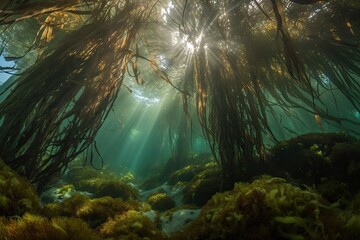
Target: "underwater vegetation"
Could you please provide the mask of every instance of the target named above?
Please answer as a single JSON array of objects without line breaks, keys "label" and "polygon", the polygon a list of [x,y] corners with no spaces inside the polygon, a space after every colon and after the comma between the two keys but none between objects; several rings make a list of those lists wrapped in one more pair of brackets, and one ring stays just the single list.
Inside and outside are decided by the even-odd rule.
[{"label": "underwater vegetation", "polygon": [[0,214],[3,216],[21,216],[27,212],[32,213],[36,213],[40,210],[40,205],[38,196],[34,188],[29,181],[12,170],[0,159]]},{"label": "underwater vegetation", "polygon": [[202,171],[194,176],[190,182],[185,186],[184,193],[184,202],[188,204],[194,204],[198,206],[202,206],[210,199],[212,195],[223,190],[227,190],[226,188],[221,186],[220,170],[212,168]]},{"label": "underwater vegetation", "polygon": [[91,179],[99,178],[100,179],[111,179],[113,175],[106,173],[103,172],[105,171],[101,171],[97,170],[90,166],[69,166],[68,171],[65,176],[65,179],[69,182],[76,184],[79,184],[80,181],[85,181]]},{"label": "underwater vegetation", "polygon": [[[41,39],[36,39],[34,49],[43,49],[38,56],[39,61],[28,71],[16,80],[16,86],[1,104],[1,127],[0,141],[3,145],[1,149],[1,154],[5,162],[32,181],[38,189],[43,189],[49,180],[78,155],[89,147],[96,148],[94,141],[97,132],[110,110],[116,98],[123,81],[128,65],[137,60],[139,54],[135,53],[137,33],[150,10],[135,2],[121,1],[111,4],[101,0],[96,2],[82,1],[64,1],[38,4],[38,2],[29,5],[24,1],[14,4],[7,4],[2,7],[12,13],[2,14],[0,25],[2,26],[17,22],[21,19],[25,20],[34,16],[49,16],[44,22],[43,27],[39,26],[38,33]],[[80,16],[79,23],[87,23],[69,30],[69,34],[56,44],[54,52],[49,43],[54,36],[54,29],[53,24],[61,27],[56,21],[66,20],[67,11],[75,11],[79,11],[84,13],[84,20]],[[47,154],[51,156],[49,160],[43,162],[41,158]],[[132,71],[137,75],[137,66]],[[61,15],[55,18],[55,14]],[[13,101],[19,99],[18,103]],[[24,90],[29,94],[24,94]],[[21,104],[25,102],[30,104]]]},{"label": "underwater vegetation", "polygon": [[[236,183],[240,176],[247,176],[253,162],[267,156],[266,141],[276,143],[287,134],[295,135],[296,129],[289,128],[284,122],[298,121],[303,124],[303,117],[295,113],[300,110],[304,116],[311,116],[322,132],[327,125],[336,130],[346,130],[352,134],[358,134],[359,122],[339,107],[344,101],[349,107],[350,112],[359,112],[360,107],[359,64],[360,59],[358,5],[356,0],[312,1],[284,0],[214,1],[123,0],[117,1],[97,0],[93,1],[83,0],[49,1],[35,0],[31,1],[5,1],[0,5],[1,51],[5,61],[15,62],[13,67],[0,67],[0,71],[9,71],[18,75],[2,93],[5,97],[0,103],[0,150],[2,159],[15,171],[29,179],[38,191],[44,190],[51,180],[60,175],[79,154],[85,154],[87,163],[93,164],[94,156],[100,155],[101,166],[103,161],[95,140],[97,133],[111,112],[122,87],[132,93],[132,84],[124,83],[129,77],[136,84],[158,89],[155,79],[159,79],[172,88],[171,94],[181,97],[182,106],[169,102],[170,114],[182,108],[185,114],[173,133],[169,130],[169,140],[176,153],[172,170],[177,170],[183,166],[181,162],[190,155],[190,145],[187,141],[192,130],[193,116],[197,115],[197,122],[219,167],[223,181]],[[169,117],[161,120],[166,126],[175,125]]]},{"label": "underwater vegetation", "polygon": [[111,180],[102,179],[98,178],[94,178],[96,179],[81,180],[77,185],[76,189],[83,191],[86,191],[92,193],[97,197],[107,196],[118,197],[122,198],[126,200],[131,198],[132,199],[136,199],[139,195],[138,190],[133,187],[127,183],[115,179]]},{"label": "underwater vegetation", "polygon": [[94,195],[95,197],[110,196],[116,198],[123,198],[124,200],[133,199],[137,199],[139,196],[139,191],[127,183],[125,182],[121,182],[113,180],[111,181],[99,181],[99,183],[95,183],[95,186],[97,186],[97,190],[96,190]]},{"label": "underwater vegetation", "polygon": [[[183,194],[184,200],[182,204],[176,206],[174,200],[166,193],[156,192],[149,196],[146,202],[141,202],[137,200],[126,200],[109,196],[99,198],[82,195],[77,193],[69,198],[57,203],[51,203],[41,206],[37,197],[37,213],[30,209],[22,209],[22,215],[1,215],[0,220],[0,234],[8,239],[20,240],[31,239],[136,239],[269,239],[356,239],[360,236],[360,199],[359,192],[351,197],[348,192],[337,192],[338,198],[330,202],[322,196],[334,191],[329,183],[329,188],[318,192],[319,186],[309,187],[297,185],[282,178],[269,176],[262,176],[253,181],[236,183],[232,190],[219,193],[220,189],[212,191],[214,182],[203,180],[216,178],[219,183],[219,170],[214,169],[214,164],[204,164],[205,170],[195,175],[191,181],[186,182]],[[185,205],[189,190],[192,194],[191,205]],[[20,201],[15,201],[13,205],[14,209],[19,209],[16,205],[22,206]],[[191,192],[187,187],[192,187],[196,189],[200,187],[204,190],[195,190]],[[73,186],[66,185],[59,188],[67,189]],[[175,222],[181,223],[180,227],[176,227]],[[9,169],[4,163],[2,169]],[[30,185],[27,180],[23,179],[24,183]],[[203,206],[200,210],[194,205]],[[205,184],[198,184],[199,180]],[[155,213],[151,210],[160,211]]]},{"label": "underwater vegetation", "polygon": [[83,240],[87,239],[92,240],[102,239],[97,236],[96,231],[92,231],[86,223],[79,219],[73,218],[54,218],[50,220],[40,216],[27,214],[20,219],[15,220],[11,220],[7,223],[5,227],[5,231],[4,235],[5,239],[14,240],[23,240],[30,239],[45,240],[49,239],[60,240],[64,240],[68,239],[75,240]]},{"label": "underwater vegetation", "polygon": [[5,217],[1,216],[0,219],[0,236],[5,236],[6,231],[5,226],[6,221],[7,221]]},{"label": "underwater vegetation", "polygon": [[260,178],[249,184],[237,183],[232,191],[216,194],[211,199],[202,209],[199,217],[192,222],[181,231],[173,234],[171,239],[339,239],[354,239],[358,237],[359,232],[354,230],[359,227],[357,220],[357,215],[349,217],[344,213],[339,214],[339,210],[330,206],[322,197],[315,192],[308,190],[303,190],[288,183],[283,179],[266,176]]},{"label": "underwater vegetation", "polygon": [[91,193],[96,197],[110,196],[116,198],[121,198],[125,200],[132,199],[136,199],[139,197],[139,193],[137,189],[133,187],[130,183],[135,178],[129,173],[121,177],[115,176],[114,173],[105,169],[100,171],[95,169],[90,166],[75,166],[73,167],[69,167],[65,179],[70,184],[74,185],[75,189],[81,191],[85,191]]},{"label": "underwater vegetation", "polygon": [[168,176],[168,181],[170,185],[174,185],[179,182],[187,182],[191,180],[197,174],[202,171],[212,167],[215,168],[217,167],[212,156],[207,154],[199,154],[201,155],[196,155],[189,158],[182,162],[183,165],[174,171],[174,170],[169,172]]},{"label": "underwater vegetation", "polygon": [[[239,176],[237,181],[250,181],[255,177],[263,174],[267,174],[284,178],[295,184],[300,185],[315,186],[318,192],[326,199],[334,203],[340,199],[345,201],[349,201],[353,195],[359,191],[358,185],[360,173],[359,166],[360,142],[355,138],[348,135],[335,133],[313,133],[299,136],[285,141],[281,141],[270,149],[265,160],[259,160],[249,165],[247,175]],[[176,186],[184,186],[184,203],[202,206],[217,192],[229,190],[233,188],[233,183],[224,181],[221,177],[221,172],[216,163],[206,161],[201,163],[188,161],[190,164],[168,175],[168,184]]]},{"label": "underwater vegetation", "polygon": [[351,202],[350,207],[351,212],[355,214],[360,215],[360,193],[357,194],[353,197]]},{"label": "underwater vegetation", "polygon": [[168,181],[170,185],[175,185],[180,182],[187,182],[191,181],[194,177],[196,175],[200,172],[206,169],[204,166],[200,165],[188,165],[176,171],[169,176],[169,180]]},{"label": "underwater vegetation", "polygon": [[[37,207],[36,215],[30,213],[34,211],[33,207],[22,209],[23,203],[14,198],[11,207],[15,210],[21,209],[19,213],[6,212],[7,208],[2,208],[1,214],[0,229],[1,236],[14,240],[29,239],[107,239],[111,237],[115,239],[165,239],[165,234],[158,230],[152,221],[143,215],[143,212],[150,210],[151,206],[137,201],[125,200],[109,196],[93,198],[84,195],[76,194],[60,203],[53,203],[40,207],[39,198],[29,182],[11,171],[9,167],[1,162],[1,176],[3,181],[7,181],[7,176],[11,179],[16,177],[22,180],[22,186],[29,186],[35,200],[33,204]],[[66,185],[61,187],[64,191],[74,186]],[[24,193],[28,193],[26,188],[21,188],[16,184],[17,189],[23,189]],[[3,187],[4,190],[12,191],[14,189]],[[6,193],[1,192],[1,197],[7,197]],[[22,198],[30,197],[25,194]],[[7,216],[15,218],[4,218]]]},{"label": "underwater vegetation", "polygon": [[175,168],[172,166],[170,170],[168,166],[174,161],[171,158],[165,163],[160,172],[165,174],[159,174],[151,175],[143,181],[140,187],[145,190],[158,187],[165,182],[174,187],[183,188],[183,202],[186,204],[194,204],[200,206],[204,205],[209,200],[213,194],[222,190],[227,190],[233,186],[222,182],[220,170],[219,170],[218,166],[208,154],[204,154],[191,157],[182,162],[183,167],[179,166]]},{"label": "underwater vegetation", "polygon": [[155,194],[151,194],[148,198],[147,201],[151,207],[153,209],[159,211],[166,211],[170,209],[175,207],[176,204],[174,200],[170,196],[165,193],[153,193]]},{"label": "underwater vegetation", "polygon": [[141,188],[145,190],[157,187],[166,181],[171,185],[176,185],[177,183],[190,181],[195,175],[201,171],[206,169],[211,166],[215,167],[214,164],[214,160],[211,154],[199,154],[183,159],[179,161],[172,157],[167,160],[164,165],[154,171],[155,172],[145,179],[141,184]]},{"label": "underwater vegetation", "polygon": [[115,216],[115,215],[123,213],[129,210],[138,210],[138,211],[147,209],[150,207],[142,206],[139,202],[131,201],[125,201],[118,198],[113,198],[109,196],[104,197],[100,198],[96,198],[92,199],[86,196],[82,195],[75,195],[68,199],[67,199],[60,203],[55,203],[49,204],[45,206],[43,211],[45,216],[52,218],[57,216],[68,217],[74,217],[79,218],[83,220],[93,227],[99,226],[99,225],[104,223],[107,219]]},{"label": "underwater vegetation", "polygon": [[320,191],[327,195],[327,199],[337,200],[336,195],[347,192],[355,195],[359,190],[358,183],[360,180],[360,141],[352,137],[342,134],[333,134],[335,133],[323,134],[318,133],[316,134],[306,134],[281,142],[273,147],[270,152],[271,155],[268,160],[269,168],[273,169],[272,174],[284,177],[288,177],[303,184],[318,186]]},{"label": "underwater vegetation", "polygon": [[111,237],[114,239],[141,239],[158,240],[167,239],[166,235],[159,230],[153,222],[151,222],[149,218],[145,217],[142,213],[132,210],[123,213],[125,214],[118,215],[101,226],[100,230],[100,234],[105,238]]},{"label": "underwater vegetation", "polygon": [[[360,132],[360,5],[358,0],[222,0],[16,0],[2,0],[0,4],[0,72],[14,75],[0,89],[0,224],[0,238],[13,239],[302,239],[360,239],[360,143],[358,139]],[[119,177],[120,169],[141,169],[148,178],[143,181],[129,171]],[[58,201],[38,199],[48,190],[59,197]],[[123,100],[126,93],[133,101]],[[115,119],[114,124],[106,125],[111,118]]]}]

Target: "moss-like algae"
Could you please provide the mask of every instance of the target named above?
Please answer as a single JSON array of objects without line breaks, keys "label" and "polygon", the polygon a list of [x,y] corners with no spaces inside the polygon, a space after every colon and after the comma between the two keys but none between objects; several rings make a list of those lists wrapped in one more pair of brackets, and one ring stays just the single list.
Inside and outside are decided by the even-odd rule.
[{"label": "moss-like algae", "polygon": [[132,199],[137,199],[139,196],[139,191],[129,184],[130,179],[135,178],[129,173],[122,177],[117,177],[112,173],[105,170],[103,171],[96,170],[88,166],[83,167],[75,166],[70,168],[68,173],[65,178],[67,182],[75,186],[76,190],[85,191],[92,193],[97,197],[110,196],[116,198],[121,198],[125,200]]},{"label": "moss-like algae", "polygon": [[161,211],[165,211],[175,207],[176,204],[173,198],[172,198],[168,195],[165,193],[155,193],[151,195],[150,195],[147,201],[154,210]]},{"label": "moss-like algae", "polygon": [[236,184],[233,190],[225,193],[217,193],[203,208],[199,217],[181,231],[172,235],[171,239],[257,239],[353,239],[351,233],[347,233],[344,224],[346,221],[338,215],[338,211],[332,208],[315,192],[302,190],[288,183],[284,179],[265,176],[259,179],[250,184],[240,183]]},{"label": "moss-like algae", "polygon": [[40,208],[39,199],[32,185],[24,178],[20,176],[9,168],[0,158],[0,213],[4,216],[20,216],[28,212],[34,213],[38,212]]},{"label": "moss-like algae", "polygon": [[[323,193],[329,183],[336,183],[336,187],[342,192],[346,193],[355,194],[358,192],[358,184],[360,181],[360,143],[358,140],[343,134],[329,133],[325,134],[321,133],[307,134],[281,142],[275,146],[270,151],[270,156],[267,162],[269,169],[268,174],[282,177],[294,180],[303,184],[319,186],[319,190]],[[336,194],[326,194],[326,198],[331,201],[336,200]]]},{"label": "moss-like algae", "polygon": [[172,174],[169,177],[169,181],[167,182],[171,185],[174,185],[178,183],[179,182],[188,182],[192,180],[197,174],[206,169],[206,167],[202,165],[188,165],[176,171]]},{"label": "moss-like algae", "polygon": [[46,218],[37,215],[25,214],[23,218],[15,220],[10,220],[5,226],[5,239],[12,240],[26,240],[31,239],[42,240],[46,240],[50,239],[55,240],[95,240],[100,239],[95,231],[91,230],[87,224],[80,219],[72,218],[55,218],[50,220]]},{"label": "moss-like algae", "polygon": [[[288,165],[280,166],[299,182],[315,183],[317,193],[312,190],[303,190],[286,182],[283,178],[263,177],[250,184],[238,183],[231,192],[217,193],[220,189],[219,173],[214,166],[208,166],[197,163],[189,165],[173,173],[172,178],[176,184],[183,184],[191,178],[185,189],[185,202],[194,203],[201,206],[211,199],[203,208],[199,217],[181,231],[172,235],[170,239],[316,239],[358,239],[360,235],[360,199],[359,194],[352,197],[358,189],[356,181],[360,168],[358,156],[360,147],[357,141],[342,135],[320,135],[313,134],[284,142],[274,147],[273,158],[269,160],[273,165],[277,161],[289,161]],[[7,210],[11,207],[11,211],[3,211],[5,217],[0,217],[0,236],[5,236],[10,239],[87,239],[166,239],[165,235],[141,213],[151,208],[136,201],[101,196],[108,195],[125,199],[136,198],[139,194],[126,187],[131,187],[116,177],[89,168],[80,178],[74,174],[70,178],[78,188],[89,190],[98,198],[92,199],[86,196],[76,195],[60,203],[46,205],[41,212],[36,194],[27,180],[18,176],[0,161],[0,185],[7,186],[0,188],[0,208]],[[74,189],[73,185],[65,185],[58,191],[65,194]],[[28,190],[12,188],[20,185],[29,186]],[[175,211],[174,208],[164,214],[171,220],[171,212]],[[287,156],[295,149],[297,157]],[[299,166],[304,170],[304,176],[300,175]],[[152,197],[156,199],[165,194],[161,193]],[[152,204],[152,209],[163,210]],[[322,196],[332,202],[331,206]],[[29,213],[42,214],[42,216],[29,214]],[[195,166],[201,166],[197,169],[191,169]],[[116,191],[119,182],[121,186]],[[341,209],[334,208],[341,205]]]},{"label": "moss-like algae", "polygon": [[120,199],[115,199],[111,197],[106,197],[91,199],[89,197],[81,195],[75,195],[61,203],[55,203],[46,205],[44,209],[44,214],[49,217],[61,216],[68,217],[73,217],[80,218],[88,223],[92,227],[96,227],[105,222],[109,218],[113,217],[118,214],[120,214],[129,210],[146,210],[139,202],[133,201],[124,201]]},{"label": "moss-like algae", "polygon": [[186,182],[190,181],[198,173],[215,165],[214,160],[211,154],[202,153],[204,154],[194,155],[187,159],[183,159],[180,161],[176,158],[172,157],[168,159],[164,165],[157,168],[155,172],[148,177],[141,185],[141,189],[148,190],[154,188],[162,184],[167,181],[171,185],[175,185],[181,182]]},{"label": "moss-like algae", "polygon": [[221,182],[220,175],[220,171],[213,168],[209,168],[197,174],[185,188],[184,191],[184,202],[188,204],[194,204],[198,206],[204,205],[212,196],[214,194],[220,191],[220,186]]},{"label": "moss-like algae", "polygon": [[167,239],[164,233],[157,229],[154,223],[151,222],[149,218],[145,217],[141,212],[131,210],[119,215],[118,215],[108,221],[100,227],[100,233],[103,238],[119,239],[124,240],[142,239],[153,240],[158,240]]}]

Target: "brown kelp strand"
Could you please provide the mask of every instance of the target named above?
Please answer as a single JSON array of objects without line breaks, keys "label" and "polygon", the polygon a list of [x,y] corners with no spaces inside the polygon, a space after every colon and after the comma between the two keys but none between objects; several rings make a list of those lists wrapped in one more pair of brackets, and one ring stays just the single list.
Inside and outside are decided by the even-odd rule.
[{"label": "brown kelp strand", "polygon": [[[359,43],[357,35],[352,34],[357,25],[351,12],[345,12],[344,4],[336,1],[328,3],[319,1],[294,1],[287,3],[278,0],[241,2],[235,1],[203,1],[194,3],[177,1],[178,10],[174,10],[172,17],[173,27],[189,38],[194,50],[190,59],[186,58],[187,65],[185,79],[186,88],[195,93],[196,106],[200,123],[214,153],[221,165],[223,176],[227,178],[238,178],[240,174],[245,177],[248,163],[265,154],[264,135],[276,142],[276,138],[269,125],[268,115],[275,115],[271,98],[276,102],[276,106],[282,108],[285,113],[292,109],[302,109],[326,120],[340,124],[344,122],[359,125],[356,121],[331,115],[321,96],[326,91],[330,92],[336,89],[342,93],[357,110],[359,106],[359,52]],[[182,63],[181,54],[177,51],[173,56]],[[332,86],[328,86],[323,78],[328,78]],[[354,24],[348,23],[347,15]],[[314,16],[314,11],[319,13]],[[323,11],[317,10],[323,7]]]},{"label": "brown kelp strand", "polygon": [[124,78],[129,63],[134,57],[133,48],[138,32],[144,23],[148,9],[138,4],[132,3],[125,3],[108,10],[107,18],[99,18],[75,31],[68,36],[50,55],[39,61],[17,80],[14,88],[9,95],[1,104],[0,111],[1,123],[0,130],[1,154],[7,164],[30,179],[40,189],[76,156],[83,151],[92,143],[99,128],[102,124],[115,100]]},{"label": "brown kelp strand", "polygon": [[0,25],[6,25],[22,21],[28,19],[36,17],[62,11],[66,11],[70,12],[75,11],[80,14],[81,13],[87,13],[85,12],[75,10],[80,10],[79,7],[83,7],[89,4],[95,4],[100,1],[93,1],[93,2],[86,0],[81,1],[75,0],[61,0],[59,1],[9,1],[5,3],[6,1],[0,5]]},{"label": "brown kelp strand", "polygon": [[[315,1],[249,0],[245,1],[229,0],[221,1],[215,0],[175,1],[158,1],[74,1],[19,1],[1,5],[0,24],[4,27],[13,26],[24,20],[34,19],[37,28],[31,48],[37,48],[39,59],[14,83],[12,93],[0,104],[0,153],[9,165],[31,179],[40,188],[72,160],[77,155],[89,147],[112,106],[126,74],[132,76],[137,84],[143,84],[139,60],[148,61],[152,71],[183,94],[184,110],[189,116],[193,107],[196,111],[203,131],[221,168],[223,177],[232,180],[247,176],[249,164],[266,155],[265,139],[277,140],[268,119],[274,118],[282,124],[282,113],[291,119],[301,119],[292,112],[299,109],[315,117],[314,121],[321,126],[321,118],[341,128],[343,123],[359,126],[359,122],[335,114],[329,110],[328,101],[323,96],[330,95],[336,107],[338,94],[345,98],[355,110],[360,111],[359,22],[357,1]],[[169,133],[171,139],[178,135],[178,145],[173,144],[173,153],[187,158],[188,136]],[[61,19],[73,19],[74,15],[83,17],[80,26],[65,26]],[[184,124],[173,131],[184,133],[189,130],[191,124]],[[53,39],[59,39],[55,31],[61,31],[64,36],[63,40],[53,44]],[[152,53],[155,57],[140,56],[140,52]],[[138,43],[140,33],[148,40]],[[162,67],[156,62],[161,58],[165,59]],[[142,31],[149,23],[152,31]],[[179,78],[172,82],[171,75],[175,75]],[[158,11],[152,11],[151,2]]]}]

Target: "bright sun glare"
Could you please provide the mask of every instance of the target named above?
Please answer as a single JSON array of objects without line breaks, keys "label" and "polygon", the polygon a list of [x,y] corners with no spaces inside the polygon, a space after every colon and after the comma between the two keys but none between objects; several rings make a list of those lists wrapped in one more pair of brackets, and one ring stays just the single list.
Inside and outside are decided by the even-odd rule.
[{"label": "bright sun glare", "polygon": [[[196,51],[199,50],[200,44],[203,39],[203,32],[202,32],[197,36],[192,36],[182,33],[179,32],[179,30],[176,30],[171,32],[171,43],[173,47],[182,47],[187,55],[190,55]],[[174,4],[170,1],[166,7],[161,8],[160,12],[163,20],[164,24],[168,23],[169,16],[171,15],[171,10],[175,8]]]},{"label": "bright sun glare", "polygon": [[180,34],[179,31],[176,31],[171,34],[172,44],[174,46],[183,46],[186,52],[190,54],[194,53],[193,52],[198,50],[203,37],[203,33],[202,33],[193,40],[192,41],[191,37],[185,34]]}]

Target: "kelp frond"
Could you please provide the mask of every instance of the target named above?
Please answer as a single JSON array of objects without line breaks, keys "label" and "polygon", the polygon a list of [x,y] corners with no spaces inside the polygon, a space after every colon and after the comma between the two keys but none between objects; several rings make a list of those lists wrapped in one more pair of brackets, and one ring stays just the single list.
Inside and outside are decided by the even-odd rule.
[{"label": "kelp frond", "polygon": [[4,101],[0,105],[0,114],[1,124],[0,129],[1,155],[5,160],[7,164],[29,178],[40,189],[45,186],[52,177],[60,172],[72,159],[91,145],[99,128],[102,124],[115,100],[121,86],[129,64],[135,55],[134,49],[138,33],[148,16],[149,9],[140,4],[129,2],[115,6],[109,5],[102,10],[107,12],[103,18],[95,19],[90,23],[73,32],[47,57],[41,60],[15,81],[15,87]]},{"label": "kelp frond", "polygon": [[[78,154],[93,144],[96,133],[106,117],[122,84],[125,74],[129,73],[138,84],[142,84],[138,61],[143,59],[149,62],[152,69],[158,76],[182,92],[185,112],[190,113],[189,106],[193,96],[200,124],[222,169],[223,177],[233,179],[247,174],[248,163],[265,155],[264,137],[276,142],[276,136],[272,131],[268,117],[277,117],[276,109],[282,109],[287,116],[294,109],[299,109],[336,124],[345,122],[360,126],[359,122],[332,115],[323,97],[324,93],[330,93],[336,106],[338,92],[359,111],[360,105],[359,61],[360,56],[358,32],[360,28],[356,1],[257,0],[239,1],[232,0],[220,1],[208,0],[186,1],[174,0],[171,7],[165,11],[166,1],[107,1],[76,1],[38,1],[39,5],[30,7],[31,3],[25,0],[1,6],[0,25],[4,26],[35,17],[40,19],[34,47],[44,48],[52,41],[54,29],[61,29],[61,19],[65,14],[86,15],[80,27],[71,28],[64,40],[45,50],[36,64],[30,68],[16,81],[10,94],[0,105],[0,153],[8,164],[31,179],[41,188],[46,182]],[[138,40],[140,33],[145,33],[150,40],[145,42],[147,47],[168,59],[167,69],[177,73],[182,81],[178,86],[171,81],[168,73],[156,63],[156,57],[140,57]],[[153,16],[160,17],[152,10],[161,5],[166,20],[157,22],[150,33],[141,30]],[[167,31],[160,39],[158,35],[164,27]],[[167,44],[174,38],[178,46]]]},{"label": "kelp frond", "polygon": [[[237,2],[229,0],[220,2],[203,0],[195,3],[175,1],[175,11],[169,18],[181,36],[186,36],[193,49],[184,61],[181,53],[174,53],[172,62],[179,61],[181,66],[186,61],[185,84],[187,91],[195,93],[196,108],[204,133],[220,163],[224,177],[233,179],[237,177],[246,175],[247,163],[265,155],[264,135],[276,142],[268,120],[269,115],[276,115],[274,106],[280,107],[285,113],[295,108],[299,108],[327,120],[340,124],[347,121],[358,126],[358,122],[331,115],[321,96],[326,91],[331,92],[336,88],[345,96],[355,109],[359,108],[360,99],[359,94],[359,38],[348,33],[354,32],[354,25],[350,31],[345,15],[353,18],[351,12],[344,13],[340,3],[335,1],[330,3],[319,1],[293,1],[289,3],[278,0]],[[324,83],[324,75],[330,79],[331,87]],[[343,26],[339,25],[339,19],[344,20]],[[317,10],[323,6],[323,11]],[[318,25],[319,21],[324,25]]]}]

